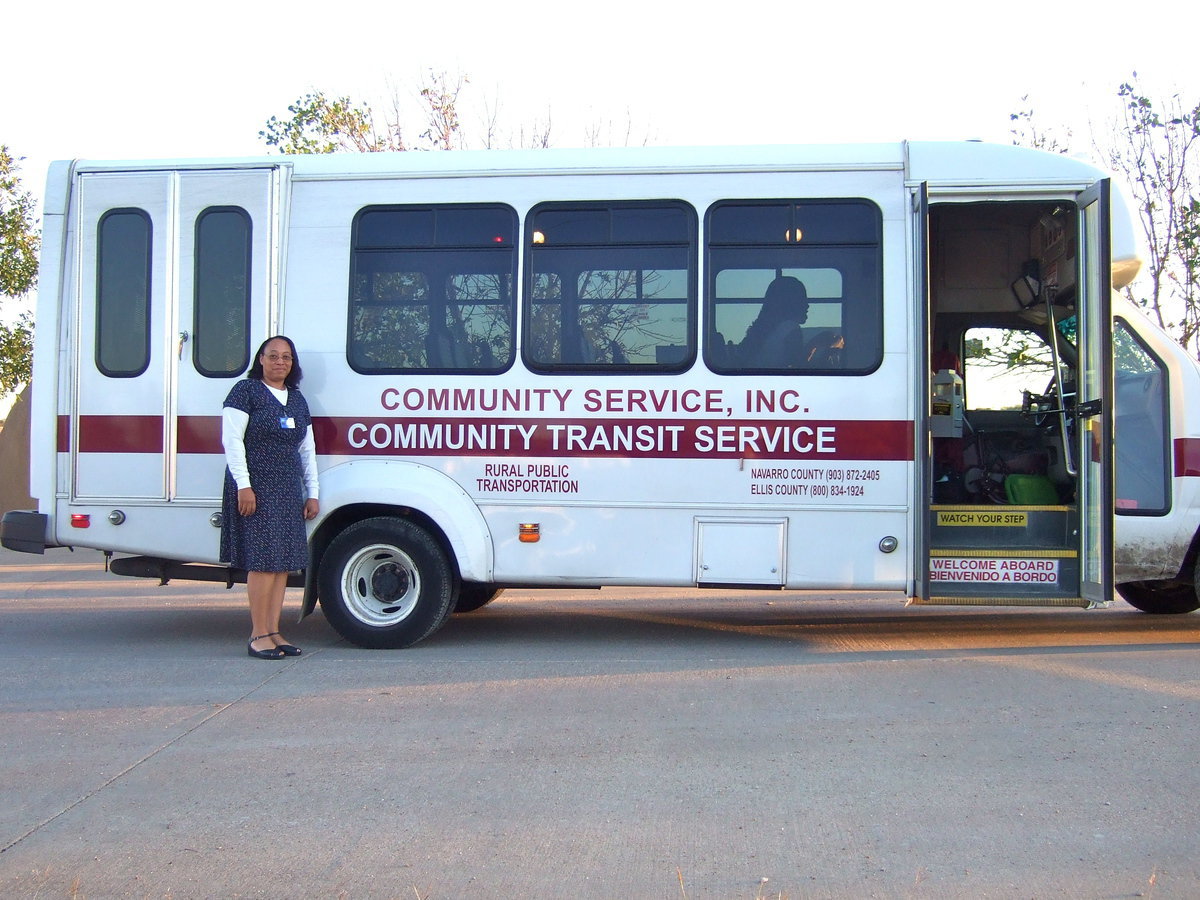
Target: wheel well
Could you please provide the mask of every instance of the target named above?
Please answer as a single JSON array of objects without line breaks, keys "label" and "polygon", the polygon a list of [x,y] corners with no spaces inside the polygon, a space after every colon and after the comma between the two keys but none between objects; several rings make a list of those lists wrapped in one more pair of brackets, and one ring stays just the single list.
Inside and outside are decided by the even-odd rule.
[{"label": "wheel well", "polygon": [[1195,569],[1197,561],[1200,556],[1200,529],[1193,536],[1178,572],[1173,580],[1178,582],[1195,583]]},{"label": "wheel well", "polygon": [[1124,584],[1141,585],[1160,585],[1181,584],[1196,585],[1196,568],[1197,562],[1200,557],[1200,529],[1192,536],[1189,546],[1175,575],[1169,578],[1147,579],[1134,579],[1123,582],[1117,582],[1117,587]]}]

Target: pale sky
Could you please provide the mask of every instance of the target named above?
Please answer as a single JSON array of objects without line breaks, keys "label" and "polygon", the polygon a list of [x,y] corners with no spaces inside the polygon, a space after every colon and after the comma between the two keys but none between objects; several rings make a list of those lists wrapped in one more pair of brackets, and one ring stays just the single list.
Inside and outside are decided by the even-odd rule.
[{"label": "pale sky", "polygon": [[668,145],[826,142],[915,139],[1010,141],[1009,117],[1027,93],[1043,127],[1069,121],[1085,146],[1088,119],[1110,119],[1117,85],[1136,69],[1149,93],[1177,90],[1194,99],[1200,90],[1200,56],[1191,51],[1200,17],[1194,5],[1162,0],[1120,6],[1129,19],[1105,19],[1094,2],[1010,0],[1002,5],[949,2],[872,3],[742,2],[703,5],[649,0],[606,0],[602,3],[476,0],[365,0],[319,5],[216,0],[201,4],[152,2],[44,3],[21,0],[0,15],[6,78],[0,110],[0,142],[22,157],[25,184],[40,197],[46,164],[56,158],[154,158],[267,153],[257,134],[271,115],[286,116],[287,104],[313,88],[382,105],[394,87],[407,97],[428,68],[470,76],[461,116],[468,133],[481,133],[479,103],[499,97],[502,122],[511,129],[551,114],[555,146],[581,146],[588,123],[611,123],[620,143],[630,121],[634,141]]}]

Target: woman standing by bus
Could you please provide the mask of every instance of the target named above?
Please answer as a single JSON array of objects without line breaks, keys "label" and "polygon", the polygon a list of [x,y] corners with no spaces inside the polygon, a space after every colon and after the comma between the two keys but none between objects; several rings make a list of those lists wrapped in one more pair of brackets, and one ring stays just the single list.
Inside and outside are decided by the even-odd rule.
[{"label": "woman standing by bus", "polygon": [[308,566],[308,550],[304,522],[315,517],[319,512],[316,455],[308,406],[298,387],[302,374],[295,347],[290,338],[280,335],[264,341],[246,378],[233,386],[223,405],[222,438],[227,463],[222,503],[221,560],[247,572],[247,585],[252,624],[248,655],[266,660],[300,655],[301,649],[285,641],[280,632],[280,620],[288,574]]}]

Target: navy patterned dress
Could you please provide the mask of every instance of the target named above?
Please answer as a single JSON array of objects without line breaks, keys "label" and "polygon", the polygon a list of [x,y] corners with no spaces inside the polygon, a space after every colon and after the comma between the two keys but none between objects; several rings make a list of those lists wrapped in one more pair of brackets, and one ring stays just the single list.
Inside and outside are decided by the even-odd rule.
[{"label": "navy patterned dress", "polygon": [[307,499],[299,448],[311,421],[308,405],[298,389],[289,389],[286,405],[281,404],[266,386],[258,379],[245,379],[234,385],[223,405],[247,413],[249,417],[244,440],[251,485],[256,497],[256,512],[248,518],[239,514],[236,482],[226,467],[222,507],[221,558],[235,568],[261,572],[289,572],[307,568],[308,552],[303,511]]}]

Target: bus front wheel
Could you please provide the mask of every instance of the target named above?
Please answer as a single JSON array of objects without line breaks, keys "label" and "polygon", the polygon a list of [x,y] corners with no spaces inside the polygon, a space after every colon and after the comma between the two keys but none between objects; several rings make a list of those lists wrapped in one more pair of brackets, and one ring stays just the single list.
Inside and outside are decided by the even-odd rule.
[{"label": "bus front wheel", "polygon": [[441,545],[427,530],[407,520],[385,516],[362,520],[346,528],[331,541],[320,564],[320,603],[327,620],[344,638],[362,647],[381,649],[409,647],[439,630],[451,613],[457,586],[455,570]]},{"label": "bus front wheel", "polygon": [[1146,581],[1125,583],[1116,586],[1117,592],[1131,605],[1144,612],[1154,614],[1183,614],[1193,612],[1200,607],[1200,601],[1195,584],[1181,581],[1171,580],[1167,581]]}]

